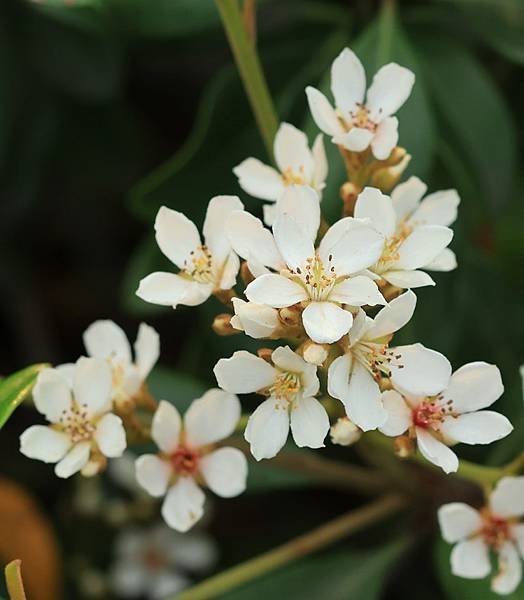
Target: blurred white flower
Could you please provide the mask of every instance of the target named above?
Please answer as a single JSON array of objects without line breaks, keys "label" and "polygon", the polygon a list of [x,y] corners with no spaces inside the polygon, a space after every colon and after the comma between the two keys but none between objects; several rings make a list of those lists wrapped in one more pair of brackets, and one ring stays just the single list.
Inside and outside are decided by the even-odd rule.
[{"label": "blurred white flower", "polygon": [[456,266],[455,254],[447,248],[453,236],[453,231],[446,226],[455,221],[459,199],[455,190],[449,190],[429,195],[420,203],[426,187],[418,178],[413,178],[395,188],[391,198],[374,188],[365,188],[359,195],[356,202],[354,214],[356,218],[369,219],[374,227],[384,235],[385,241],[380,260],[369,269],[393,285],[404,289],[436,284],[428,274],[417,269],[450,270]]},{"label": "blurred white flower", "polygon": [[204,245],[195,224],[181,213],[163,206],[159,210],[155,222],[156,241],[166,257],[181,270],[177,273],[155,272],[141,280],[136,294],[145,301],[175,308],[179,304],[194,306],[203,303],[214,291],[227,290],[234,286],[239,268],[239,259],[232,250],[225,231],[225,224],[232,210],[243,210],[243,205],[236,196],[216,196],[209,203],[203,227]]},{"label": "blurred white flower", "polygon": [[34,458],[47,463],[56,463],[55,472],[58,477],[66,478],[81,470],[84,475],[96,474],[105,461],[104,457],[120,457],[126,448],[126,435],[121,418],[110,412],[112,404],[111,397],[112,388],[110,367],[105,360],[81,357],[72,370],[46,369],[39,374],[33,393],[34,402],[37,409],[50,422],[50,426],[36,425],[25,430],[20,438],[22,453],[30,458]]},{"label": "blurred white flower", "polygon": [[[320,222],[320,210],[316,192],[307,186],[290,186],[279,201],[278,215],[273,226],[274,240],[268,230],[260,230],[261,223],[252,225],[256,235],[249,235],[247,224],[253,220],[239,212],[233,214],[228,224],[229,235],[233,246],[240,255],[247,260],[251,270],[253,264],[262,266],[251,271],[259,276],[246,287],[245,294],[249,301],[275,308],[284,308],[300,303],[305,307],[302,313],[302,322],[306,332],[313,341],[320,343],[333,343],[349,331],[353,320],[351,312],[344,309],[342,305],[356,306],[386,304],[373,279],[361,272],[377,261],[381,253],[384,241],[383,236],[367,223],[350,217],[342,219],[329,228],[316,250],[315,242]],[[279,273],[263,272],[263,267],[270,267]]]},{"label": "blurred white flower", "polygon": [[162,524],[146,528],[129,528],[120,533],[115,542],[115,560],[110,573],[111,587],[115,593],[124,598],[146,597],[155,600],[161,600],[174,595],[191,584],[191,576],[204,573],[213,566],[217,558],[217,549],[211,538],[200,532],[191,532],[183,536]]},{"label": "blurred white flower", "polygon": [[333,444],[345,446],[349,446],[357,442],[361,438],[362,432],[351,420],[346,417],[338,418],[336,423],[330,427],[330,436]]},{"label": "blurred white flower", "polygon": [[493,411],[482,410],[495,402],[504,391],[499,369],[495,366],[482,362],[475,362],[464,365],[455,372],[447,383],[438,390],[424,383],[424,372],[420,371],[421,385],[419,393],[411,393],[393,383],[397,389],[383,392],[382,397],[383,405],[388,415],[387,420],[379,429],[388,436],[398,436],[408,432],[411,437],[416,439],[419,450],[427,460],[442,468],[447,473],[457,471],[459,464],[457,456],[448,446],[460,442],[468,444],[489,444],[508,435],[514,429],[506,417]]},{"label": "blurred white flower", "polygon": [[239,495],[246,489],[247,460],[239,449],[228,447],[214,448],[214,444],[232,434],[240,417],[240,404],[237,397],[221,390],[212,389],[193,402],[184,415],[183,422],[176,408],[166,401],[161,401],[152,421],[151,436],[160,450],[159,454],[144,454],[135,461],[137,481],[151,496],[158,497],[165,496],[161,510],[162,515],[169,526],[181,532],[187,531],[202,517],[205,496],[199,486],[202,482],[219,496],[228,498]]},{"label": "blurred white flower", "polygon": [[245,438],[250,443],[253,456],[258,460],[274,457],[284,445],[287,439],[290,427],[295,443],[300,447],[320,448],[324,446],[324,440],[329,429],[329,418],[322,404],[313,396],[319,392],[319,382],[316,372],[316,366],[308,363],[287,346],[275,349],[271,356],[273,365],[246,351],[235,352],[229,359],[220,359],[214,367],[214,372],[220,387],[232,393],[247,393],[258,392],[269,397],[250,416],[245,432]]},{"label": "blurred white flower", "polygon": [[[263,163],[255,158],[248,158],[232,170],[238,178],[239,184],[245,192],[255,197],[273,202],[278,201],[286,186],[293,184],[305,184],[310,186],[320,194],[324,188],[328,170],[328,166],[323,143],[323,136],[319,133],[310,151],[307,138],[304,133],[288,123],[281,123],[274,140],[274,155],[278,170]],[[274,205],[264,205],[264,219],[268,226],[272,224],[275,216]]]},{"label": "blurred white flower", "polygon": [[522,563],[521,559],[524,555],[524,523],[518,521],[524,514],[524,477],[504,477],[497,484],[490,496],[488,505],[479,511],[464,503],[450,503],[442,506],[437,513],[442,535],[445,541],[454,545],[451,554],[451,567],[454,575],[470,579],[484,579],[491,571],[490,550],[498,556],[498,571],[491,581],[491,590],[500,595],[508,595],[515,591],[522,578]]},{"label": "blurred white flower", "polygon": [[306,92],[312,116],[319,128],[332,137],[333,142],[351,151],[360,152],[366,150],[370,145],[374,156],[380,160],[387,159],[398,142],[398,119],[392,116],[402,106],[409,96],[416,77],[410,70],[393,63],[381,67],[374,77],[365,100],[366,88],[366,79],[364,69],[359,59],[349,48],[345,48],[334,61],[331,68],[331,90],[335,100],[335,110],[321,92],[312,87],[307,87]]}]

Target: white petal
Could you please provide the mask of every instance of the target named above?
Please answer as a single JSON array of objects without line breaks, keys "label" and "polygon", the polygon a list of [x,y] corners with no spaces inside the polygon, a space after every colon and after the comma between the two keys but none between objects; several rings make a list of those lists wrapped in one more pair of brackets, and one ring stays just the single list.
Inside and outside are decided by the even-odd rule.
[{"label": "white petal", "polygon": [[507,595],[514,592],[522,579],[522,563],[515,546],[512,542],[508,541],[503,544],[498,553],[498,566],[499,570],[495,577],[492,579],[491,588],[494,592],[500,595]]},{"label": "white petal", "polygon": [[364,431],[372,430],[382,426],[385,422],[388,415],[382,404],[380,389],[377,383],[366,369],[355,360],[354,360],[349,378],[348,385],[344,395],[341,399],[346,409],[347,416],[359,427]]},{"label": "white petal", "polygon": [[193,306],[200,304],[207,300],[211,294],[213,287],[211,284],[202,284],[180,276],[175,274],[163,272],[155,272],[142,279],[136,292],[137,296],[146,301],[155,304],[176,307],[177,304],[183,304]]},{"label": "white petal", "polygon": [[250,415],[244,434],[245,438],[250,444],[251,453],[257,461],[266,458],[273,458],[285,444],[288,436],[290,423],[289,415],[286,407],[281,406],[274,398],[269,398],[257,407],[257,409]]},{"label": "white petal", "polygon": [[411,176],[408,180],[397,185],[391,193],[391,197],[397,216],[398,222],[407,218],[416,210],[427,189],[427,185],[415,176]]},{"label": "white petal", "polygon": [[239,298],[232,298],[235,315],[231,320],[231,324],[234,328],[242,330],[249,336],[258,339],[271,337],[276,330],[280,326],[280,322],[277,310],[268,306],[244,301]]},{"label": "white petal", "polygon": [[306,87],[306,93],[310,110],[313,118],[318,127],[325,133],[332,136],[342,133],[344,131],[338,119],[335,111],[325,96],[318,90],[310,86]]},{"label": "white petal", "polygon": [[126,446],[126,433],[121,418],[114,414],[108,413],[102,417],[98,423],[94,437],[100,450],[106,457],[113,458],[122,456]]},{"label": "white petal", "polygon": [[460,197],[455,189],[449,189],[440,191],[430,194],[423,199],[419,206],[410,217],[409,222],[412,225],[439,225],[449,227],[457,219],[457,209],[460,202]]},{"label": "white petal", "polygon": [[354,211],[354,216],[361,219],[370,218],[372,225],[386,237],[390,236],[395,232],[396,224],[396,215],[391,198],[375,188],[367,187],[358,195]]},{"label": "white petal", "polygon": [[91,415],[98,414],[107,411],[111,407],[112,375],[110,365],[105,360],[94,358],[85,358],[83,357],[77,360],[73,386],[76,401]]},{"label": "white petal", "polygon": [[237,196],[221,195],[212,198],[208,205],[203,226],[203,233],[206,245],[212,255],[213,259],[221,263],[226,260],[231,250],[231,246],[226,231],[226,224],[232,212],[243,210],[244,206]]},{"label": "white petal", "polygon": [[315,140],[312,148],[312,152],[314,164],[314,168],[312,182],[313,187],[319,192],[324,188],[326,179],[328,174],[328,164],[322,134],[318,134]]},{"label": "white petal", "polygon": [[245,211],[234,211],[230,216],[227,223],[227,230],[230,241],[233,248],[237,254],[249,262],[251,259],[255,259],[263,265],[279,271],[286,266],[279,252],[272,234],[269,230],[265,228],[260,220],[249,213]]},{"label": "white petal", "polygon": [[375,135],[370,130],[365,128],[353,127],[349,131],[337,135],[333,137],[333,142],[343,147],[352,152],[361,152],[367,149]]},{"label": "white petal", "polygon": [[162,505],[161,514],[168,525],[177,531],[184,532],[188,531],[203,515],[203,507],[205,500],[204,494],[191,477],[182,477],[169,490]]},{"label": "white petal", "polygon": [[174,451],[178,445],[182,426],[180,414],[174,405],[162,399],[153,417],[151,428],[151,437],[156,444],[163,452],[170,453]]},{"label": "white petal", "polygon": [[351,112],[355,110],[357,104],[363,103],[366,86],[365,72],[361,62],[355,54],[348,48],[344,48],[334,61],[331,68],[331,88],[337,108],[345,112]]},{"label": "white petal", "polygon": [[285,277],[275,274],[265,274],[257,278],[248,285],[245,291],[245,295],[250,301],[261,304],[265,304],[277,308],[281,308],[290,306],[308,298],[308,296],[304,288],[297,283]]},{"label": "white petal", "polygon": [[99,320],[91,324],[86,330],[83,335],[84,344],[88,355],[92,357],[101,358],[114,358],[125,363],[129,363],[132,361],[130,344],[125,333],[117,324],[110,320]]},{"label": "white petal", "polygon": [[330,426],[329,419],[325,409],[319,401],[311,397],[304,397],[294,404],[291,410],[291,429],[293,438],[297,446],[302,447],[319,448],[324,447],[324,441]]},{"label": "white petal", "polygon": [[443,404],[452,400],[454,410],[460,413],[483,409],[493,404],[502,394],[504,390],[500,371],[497,366],[478,361],[466,364],[453,373],[448,386],[443,392]]},{"label": "white petal", "polygon": [[302,357],[292,350],[289,346],[276,348],[272,353],[271,359],[275,366],[284,371],[300,374],[302,386],[302,394],[306,396],[314,396],[319,390],[319,381],[316,373],[317,369],[316,366],[305,361]]},{"label": "white petal", "polygon": [[384,424],[379,427],[380,431],[385,435],[393,437],[403,434],[412,424],[412,415],[411,410],[399,393],[394,390],[388,390],[382,393],[381,398],[383,406],[387,414],[387,419]]},{"label": "white petal", "polygon": [[203,457],[200,463],[200,470],[208,487],[216,494],[222,497],[228,498],[236,496],[242,493],[246,487],[246,481],[248,470],[246,458],[242,452],[237,448],[223,447]]},{"label": "white petal", "polygon": [[184,268],[184,264],[190,259],[190,253],[196,249],[200,244],[200,235],[194,223],[181,213],[163,206],[158,211],[155,221],[155,236],[159,247],[166,257],[173,263],[181,269]]},{"label": "white petal", "polygon": [[191,585],[191,579],[183,573],[160,570],[153,575],[153,579],[149,581],[147,586],[146,591],[151,600],[165,600],[166,598],[175,596],[181,591]]},{"label": "white petal", "polygon": [[450,556],[452,573],[457,576],[470,579],[483,579],[490,573],[491,569],[488,548],[480,538],[474,538],[474,539],[462,541],[455,546],[452,551]]},{"label": "white petal", "polygon": [[63,411],[68,410],[71,406],[72,398],[69,384],[65,377],[55,369],[45,369],[38,374],[36,384],[33,390],[33,398],[36,409],[45,416],[48,421],[55,423],[59,421]]},{"label": "white petal", "polygon": [[147,491],[152,497],[161,497],[166,493],[167,487],[173,471],[169,463],[152,454],[144,454],[137,458],[135,465],[136,479],[139,485]]},{"label": "white petal", "polygon": [[55,465],[55,474],[61,478],[68,478],[82,469],[88,462],[90,454],[90,444],[88,441],[79,443],[72,447],[66,455]]},{"label": "white petal", "polygon": [[[404,289],[409,289],[427,286],[430,285],[434,287],[435,283],[429,275],[423,271],[413,270],[414,271],[392,270],[382,274],[383,279],[395,286]],[[430,268],[427,264],[424,268]]]},{"label": "white petal", "polygon": [[374,120],[381,120],[393,114],[402,106],[409,96],[415,80],[415,76],[413,72],[406,68],[402,67],[395,63],[390,63],[380,68],[375,75],[367,93],[366,105],[371,111],[371,118]]},{"label": "white petal", "polygon": [[289,170],[295,175],[304,177],[304,183],[310,182],[313,172],[313,158],[309,146],[307,137],[304,133],[292,125],[287,123],[282,123],[279,128],[275,136],[274,143],[274,149],[275,161],[280,171],[284,173]]},{"label": "white petal", "polygon": [[459,502],[453,502],[441,506],[438,511],[438,519],[443,539],[448,543],[455,543],[471,536],[481,530],[482,526],[482,519],[479,512],[467,504]]},{"label": "white petal", "polygon": [[230,436],[234,431],[240,417],[241,407],[239,400],[235,395],[218,389],[209,389],[201,398],[194,400],[184,416],[184,425],[186,433],[186,439],[189,444],[197,447],[214,443]]},{"label": "white petal", "polygon": [[416,432],[418,448],[423,456],[429,461],[442,469],[446,473],[456,472],[459,464],[457,456],[445,445],[434,437],[430,432],[417,427]]},{"label": "white petal", "polygon": [[240,259],[232,249],[230,251],[222,267],[222,273],[218,283],[218,287],[223,290],[228,290],[234,287],[238,273],[240,269]]},{"label": "white petal", "polygon": [[[384,237],[369,224],[359,220],[348,218],[338,222],[330,228],[322,240],[319,247],[319,254],[325,265],[331,262],[337,276],[352,274],[359,272],[376,263],[381,256],[384,244]],[[332,260],[328,261],[331,254]]]},{"label": "white petal", "polygon": [[337,357],[330,365],[328,371],[328,394],[337,399],[341,400],[346,396],[349,382],[350,372],[352,364],[352,358],[350,353]]},{"label": "white petal", "polygon": [[367,338],[367,332],[373,324],[373,320],[366,315],[365,311],[361,307],[357,311],[356,316],[354,313],[354,319],[353,324],[349,332],[349,337],[350,345],[353,346],[359,341],[364,338],[368,339]]},{"label": "white petal", "polygon": [[311,302],[302,313],[302,321],[307,334],[312,340],[318,343],[333,343],[339,340],[344,334],[348,333],[353,321],[352,313],[331,302]]},{"label": "white petal", "polygon": [[148,583],[146,570],[143,566],[140,561],[134,558],[124,558],[113,564],[110,570],[111,589],[117,594],[125,598],[136,596],[142,591],[146,589]]},{"label": "white petal", "polygon": [[320,215],[319,194],[312,188],[305,185],[292,185],[287,187],[285,191],[276,203],[277,216],[282,214],[290,216],[297,224],[306,237],[314,243],[320,223]]},{"label": "white petal", "polygon": [[275,202],[270,204],[264,204],[262,208],[263,208],[263,219],[264,223],[268,226],[272,226],[277,216],[276,206]]},{"label": "white petal", "polygon": [[409,322],[415,310],[417,299],[416,295],[412,291],[407,291],[396,298],[380,310],[374,318],[372,325],[366,330],[366,339],[371,340],[377,339],[396,332]]},{"label": "white petal", "polygon": [[423,267],[426,269],[436,271],[448,272],[455,269],[457,266],[457,261],[455,253],[449,248],[445,248],[429,263]]},{"label": "white petal", "polygon": [[368,305],[373,306],[379,304],[386,305],[386,301],[380,292],[376,283],[366,276],[355,276],[344,280],[335,285],[329,296],[329,300],[353,306],[361,306]]},{"label": "white petal", "polygon": [[400,246],[398,250],[398,258],[392,265],[392,270],[400,269],[407,270],[414,270],[424,266],[436,258],[440,253],[450,242],[453,236],[452,230],[448,228],[436,225],[426,225],[415,228],[412,232]]},{"label": "white petal", "polygon": [[519,523],[511,527],[511,533],[516,542],[521,555],[524,559],[524,523]]},{"label": "white petal", "polygon": [[392,151],[398,143],[398,119],[395,117],[387,117],[378,126],[372,141],[371,144],[373,155],[379,160],[386,160],[390,155]]},{"label": "white petal", "polygon": [[460,415],[456,417],[446,417],[443,422],[440,429],[447,440],[469,444],[489,444],[505,437],[511,433],[513,427],[506,417],[496,412],[490,411],[481,411]]},{"label": "white petal", "polygon": [[524,515],[524,476],[518,477],[504,477],[498,482],[490,498],[490,504],[494,513],[502,517],[519,517]]},{"label": "white petal", "polygon": [[233,393],[251,393],[265,388],[273,384],[277,374],[274,368],[265,360],[246,351],[242,350],[234,353],[230,358],[224,359],[220,359],[216,364],[213,370],[219,386],[223,389]]},{"label": "white petal", "polygon": [[238,177],[240,187],[247,193],[257,198],[272,201],[276,200],[284,190],[284,184],[281,176],[276,169],[266,165],[256,158],[248,158],[233,169],[234,174]]},{"label": "white petal", "polygon": [[42,425],[34,425],[25,430],[20,437],[20,449],[21,453],[30,458],[40,460],[47,463],[54,463],[63,458],[71,446],[71,442],[70,437],[66,434]]},{"label": "white petal", "polygon": [[[400,359],[393,360],[390,366],[392,383],[413,395],[423,396],[437,394],[447,387],[451,373],[451,365],[445,356],[418,343],[405,346],[399,346],[392,349],[395,355],[400,355]],[[400,364],[404,368],[399,368]]]},{"label": "white petal", "polygon": [[137,338],[134,345],[136,363],[141,379],[145,380],[158,360],[160,352],[160,342],[158,332],[152,327],[142,322],[139,327]]}]

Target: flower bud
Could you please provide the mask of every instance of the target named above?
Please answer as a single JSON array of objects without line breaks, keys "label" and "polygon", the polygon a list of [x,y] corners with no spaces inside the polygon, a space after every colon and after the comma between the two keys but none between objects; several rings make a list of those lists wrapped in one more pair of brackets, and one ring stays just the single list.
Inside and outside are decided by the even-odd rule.
[{"label": "flower bud", "polygon": [[273,349],[269,348],[261,348],[257,350],[257,355],[264,360],[269,363],[271,363],[271,359],[273,351]]},{"label": "flower bud", "polygon": [[378,169],[372,176],[370,182],[371,185],[380,189],[384,192],[389,192],[392,188],[396,186],[409,163],[411,159],[411,155],[407,154],[403,148],[397,148],[395,150],[404,150],[404,155],[401,160],[397,164]]},{"label": "flower bud", "polygon": [[414,443],[410,437],[406,435],[402,435],[395,438],[394,446],[394,450],[396,455],[401,458],[406,458],[410,457],[414,454],[415,450]]},{"label": "flower bud", "polygon": [[302,321],[301,318],[301,309],[296,305],[291,306],[283,308],[278,311],[280,319],[286,326],[291,327],[296,326],[300,326]]},{"label": "flower bud", "polygon": [[234,328],[231,323],[232,319],[232,315],[227,313],[223,313],[216,316],[213,322],[212,327],[213,331],[219,335],[224,336],[233,335],[238,333],[238,329]]},{"label": "flower bud", "polygon": [[352,216],[354,212],[355,205],[358,195],[362,190],[362,188],[347,180],[340,188],[340,196],[343,202],[344,206],[343,212],[345,216]]},{"label": "flower bud", "polygon": [[331,426],[330,433],[332,443],[344,446],[349,446],[355,443],[360,439],[362,432],[348,417],[342,417],[344,418],[339,418],[335,424]]},{"label": "flower bud", "polygon": [[319,366],[322,365],[328,356],[328,352],[327,348],[323,345],[308,341],[305,345],[303,351],[303,357],[305,361],[311,364]]},{"label": "flower bud", "polygon": [[237,330],[243,331],[249,336],[257,339],[270,337],[274,334],[280,323],[277,309],[264,305],[244,301],[239,298],[233,298],[233,305],[235,314],[230,321],[230,325]]}]

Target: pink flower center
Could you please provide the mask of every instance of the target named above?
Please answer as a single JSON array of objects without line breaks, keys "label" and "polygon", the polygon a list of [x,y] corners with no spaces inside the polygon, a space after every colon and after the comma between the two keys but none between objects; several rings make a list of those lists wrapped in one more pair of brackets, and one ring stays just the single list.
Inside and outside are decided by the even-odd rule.
[{"label": "pink flower center", "polygon": [[484,543],[497,550],[506,541],[511,538],[509,523],[506,519],[487,513],[489,514],[484,515],[484,521],[481,533]]},{"label": "pink flower center", "polygon": [[197,471],[200,459],[200,453],[196,450],[191,449],[186,446],[180,445],[171,456],[171,462],[175,471],[179,475],[192,475]]},{"label": "pink flower center", "polygon": [[444,411],[442,407],[433,402],[424,401],[412,410],[412,420],[414,425],[423,429],[434,428],[441,422],[444,415]]},{"label": "pink flower center", "polygon": [[370,130],[371,132],[375,132],[377,128],[377,124],[369,118],[369,109],[364,105],[359,103],[356,110],[350,113],[351,115],[351,121],[353,126],[358,128],[362,128]]}]

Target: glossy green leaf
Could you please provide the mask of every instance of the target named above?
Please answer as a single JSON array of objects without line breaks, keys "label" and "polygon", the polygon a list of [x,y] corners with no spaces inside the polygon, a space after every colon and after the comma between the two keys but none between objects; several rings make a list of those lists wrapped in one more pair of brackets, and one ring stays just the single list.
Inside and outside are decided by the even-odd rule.
[{"label": "glossy green leaf", "polygon": [[46,364],[35,364],[19,371],[7,377],[0,382],[0,427],[1,429],[14,411],[24,400],[30,394],[35,383],[38,373],[45,368],[50,366]]}]

